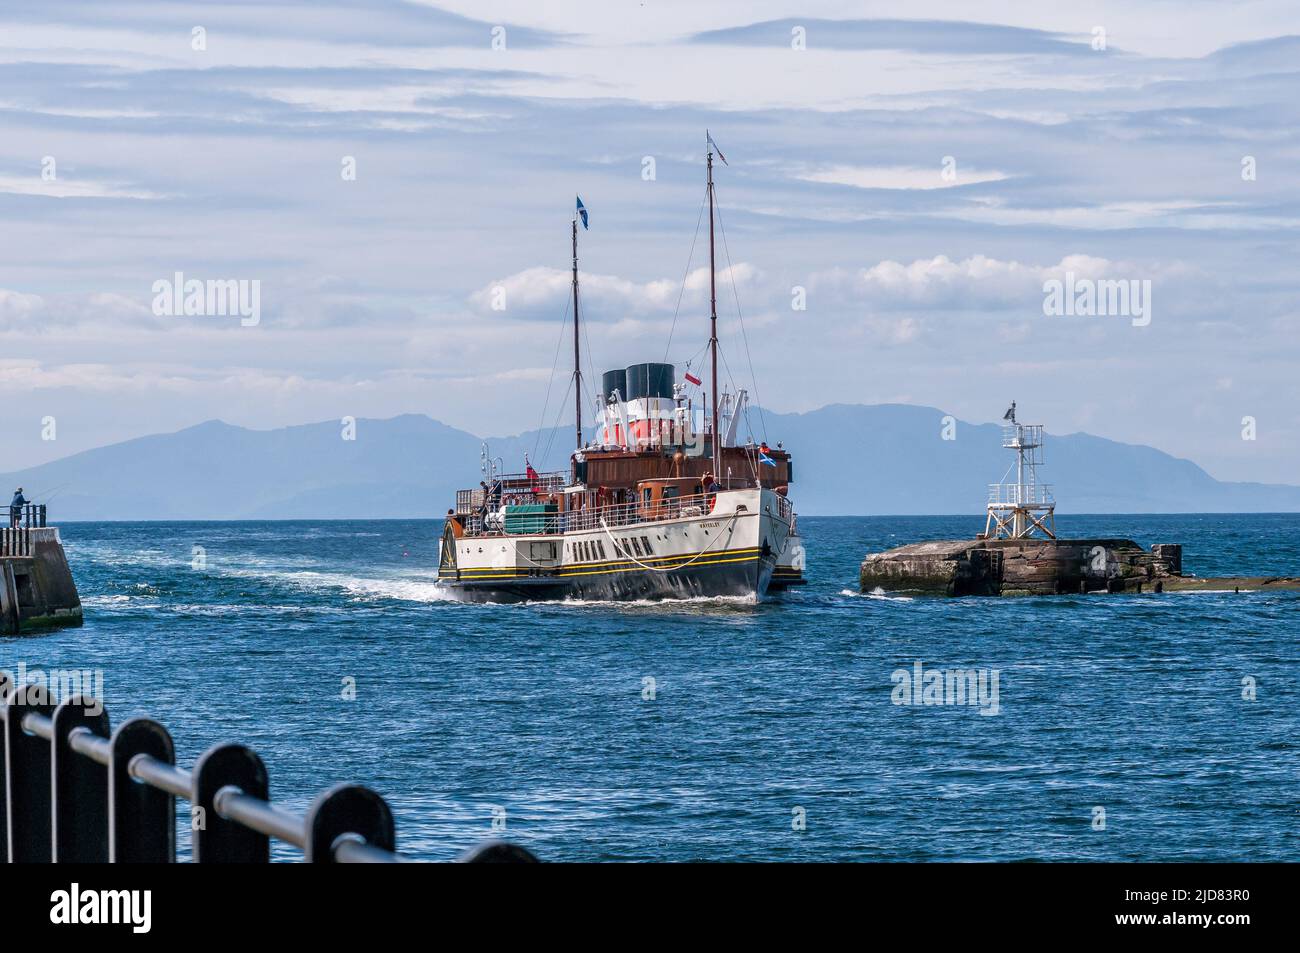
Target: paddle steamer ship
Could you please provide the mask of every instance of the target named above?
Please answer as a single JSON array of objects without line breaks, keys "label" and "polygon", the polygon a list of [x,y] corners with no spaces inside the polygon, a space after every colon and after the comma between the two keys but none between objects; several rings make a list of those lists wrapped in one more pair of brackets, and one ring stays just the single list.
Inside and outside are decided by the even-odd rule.
[{"label": "paddle steamer ship", "polygon": [[[783,448],[736,438],[747,404],[747,393],[719,394],[714,220],[713,143],[708,139],[707,165],[710,253],[710,382],[697,415],[692,388],[705,383],[687,372],[679,382],[673,364],[643,363],[603,373],[595,435],[584,442],[579,326],[578,215],[572,221],[574,366],[576,449],[565,471],[500,474],[485,457],[485,478],[478,487],[458,491],[440,540],[439,582],[462,600],[488,602],[575,599],[624,600],[732,596],[762,599],[768,592],[803,582],[804,554],[788,492],[793,478],[792,456]],[[579,200],[578,213],[586,226],[586,213]]]}]

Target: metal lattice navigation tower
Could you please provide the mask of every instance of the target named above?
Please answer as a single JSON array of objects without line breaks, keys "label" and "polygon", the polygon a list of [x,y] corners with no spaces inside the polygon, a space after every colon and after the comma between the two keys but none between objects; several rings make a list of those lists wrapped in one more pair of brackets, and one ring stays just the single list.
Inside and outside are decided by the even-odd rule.
[{"label": "metal lattice navigation tower", "polygon": [[1012,483],[1010,468],[1002,482],[990,485],[984,537],[992,539],[1005,538],[1012,539],[1042,537],[1055,539],[1054,514],[1055,502],[1049,485],[1038,482],[1037,467],[1042,464],[1043,425],[1037,424],[1021,424],[1016,419],[1016,405],[1013,401],[1004,418],[1002,447],[1016,451],[1015,479]]}]

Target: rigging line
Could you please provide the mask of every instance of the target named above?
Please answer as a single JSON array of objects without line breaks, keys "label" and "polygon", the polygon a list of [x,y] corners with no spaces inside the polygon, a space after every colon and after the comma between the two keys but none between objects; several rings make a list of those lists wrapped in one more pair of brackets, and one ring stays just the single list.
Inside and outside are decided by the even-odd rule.
[{"label": "rigging line", "polygon": [[689,368],[701,355],[707,351],[709,345],[707,341],[689,358],[684,367]]},{"label": "rigging line", "polygon": [[[594,399],[599,393],[597,382],[601,379],[596,375],[593,352],[590,344],[589,329],[589,322],[582,324],[585,347],[585,356],[587,361],[589,374],[587,381],[589,397],[593,398],[593,406],[598,402]],[[591,413],[592,408],[588,405],[586,413]]]},{"label": "rigging line", "polygon": [[737,402],[739,398],[740,389],[730,369],[721,345],[719,345],[719,354],[723,362],[724,368],[726,372],[727,379],[737,396]]},{"label": "rigging line", "polygon": [[[754,434],[749,414],[748,406],[746,405],[743,416],[745,422],[747,437],[747,445],[745,457],[751,468],[751,474],[755,479],[759,479],[759,467],[756,451],[751,450],[755,445]],[[740,390],[734,379],[726,360],[725,355],[719,350],[728,379],[736,393],[736,405],[733,413],[739,412],[740,400]]]},{"label": "rigging line", "polygon": [[564,338],[564,332],[567,326],[567,318],[570,308],[570,303],[566,295],[565,313],[561,323],[552,370],[549,378],[545,401],[541,413],[538,431],[534,446],[533,457],[537,457],[537,451],[545,426],[546,416],[549,405],[549,400],[553,386],[555,373],[558,367],[558,358]]},{"label": "rigging line", "polygon": [[760,425],[763,432],[764,440],[768,440],[761,400],[757,387],[757,378],[755,374],[737,289],[734,268],[730,258],[725,229],[720,209],[716,212],[724,248],[724,252],[728,265],[728,271],[732,286],[741,330],[742,338],[751,375],[751,382],[754,389],[754,395],[760,419]]},{"label": "rigging line", "polygon": [[663,362],[667,363],[668,355],[686,286],[689,276],[695,248],[698,240],[703,213],[708,195],[706,186],[705,195],[702,199],[696,227],[692,242],[690,253],[684,274],[672,322],[666,344]]},{"label": "rigging line", "polygon": [[[733,376],[721,347],[719,347],[719,352],[727,377],[736,393],[736,403],[733,413],[739,412],[740,390]],[[757,479],[759,475],[756,455],[746,452],[745,457],[750,464],[752,475]],[[747,406],[744,415],[749,444],[754,444],[753,431],[750,421]]]},{"label": "rigging line", "polygon": [[555,437],[558,432],[560,425],[560,417],[565,411],[565,406],[568,397],[573,388],[573,379],[570,375],[569,382],[563,396],[560,401],[556,419],[554,424],[550,429],[548,441],[544,452],[541,459],[548,461]]}]

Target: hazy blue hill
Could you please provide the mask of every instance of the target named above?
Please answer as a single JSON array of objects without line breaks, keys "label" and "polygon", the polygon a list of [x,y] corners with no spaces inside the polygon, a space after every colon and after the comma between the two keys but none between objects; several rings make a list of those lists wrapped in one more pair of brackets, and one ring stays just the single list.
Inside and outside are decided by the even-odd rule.
[{"label": "hazy blue hill", "polygon": [[[133,519],[375,518],[434,517],[446,512],[456,488],[477,484],[482,439],[418,414],[382,420],[358,419],[355,441],[343,441],[337,420],[260,432],[213,420],[172,434],[154,435],[88,451],[3,477],[8,489],[20,484],[39,502],[52,494],[51,517],[58,520]],[[832,405],[804,414],[771,414],[750,416],[758,436],[783,443],[795,453],[794,499],[804,515],[981,513],[989,484],[1002,478],[1013,456],[1001,448],[999,426],[957,423],[956,440],[941,440],[943,411],[910,405]],[[1196,465],[1157,450],[1080,433],[1047,437],[1045,479],[1055,487],[1062,512],[1173,512],[1300,511],[1300,487],[1216,481]],[[491,452],[511,471],[522,470],[525,452],[540,469],[566,467],[573,432],[565,428],[488,440]]]},{"label": "hazy blue hill", "polygon": [[[800,511],[810,514],[951,514],[982,511],[987,498],[987,485],[1003,479],[1015,457],[1001,446],[1001,425],[957,423],[954,440],[942,440],[944,411],[910,405],[833,405],[802,415],[766,414],[768,440],[783,440],[796,454],[796,497]],[[1053,487],[1061,512],[1275,512],[1300,510],[1300,487],[1217,481],[1195,464],[1147,446],[1125,444],[1082,433],[1059,436],[1048,433],[1045,442],[1045,464],[1039,476]]]},{"label": "hazy blue hill", "polygon": [[341,439],[342,426],[336,421],[257,432],[213,420],[172,434],[150,436],[84,452],[3,478],[13,485],[24,485],[29,498],[39,501],[52,492],[51,515],[63,519],[187,519],[433,515],[446,510],[448,496],[461,481],[454,474],[472,474],[477,468],[480,439],[421,415],[406,415],[386,420],[358,420],[355,442]]}]

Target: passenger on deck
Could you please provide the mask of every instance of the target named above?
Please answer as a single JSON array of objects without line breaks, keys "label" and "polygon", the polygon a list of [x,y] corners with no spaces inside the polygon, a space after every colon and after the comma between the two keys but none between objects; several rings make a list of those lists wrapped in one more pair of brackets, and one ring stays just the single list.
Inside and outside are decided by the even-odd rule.
[{"label": "passenger on deck", "polygon": [[11,527],[17,527],[21,519],[21,507],[30,502],[23,495],[23,488],[19,486],[16,490],[10,506],[10,521]]},{"label": "passenger on deck", "polygon": [[702,482],[702,489],[705,496],[705,501],[708,512],[711,512],[714,506],[719,486],[711,472],[707,472],[703,475]]}]

